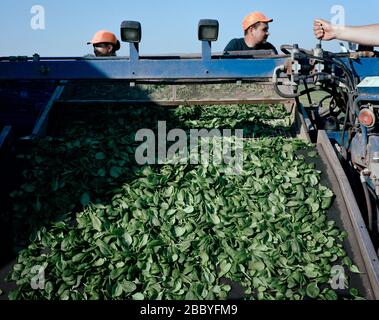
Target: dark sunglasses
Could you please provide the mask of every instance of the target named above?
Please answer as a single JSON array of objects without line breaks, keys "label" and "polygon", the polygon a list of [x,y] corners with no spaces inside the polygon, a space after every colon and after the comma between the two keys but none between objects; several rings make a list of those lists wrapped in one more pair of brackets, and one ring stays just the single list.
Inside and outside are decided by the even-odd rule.
[{"label": "dark sunglasses", "polygon": [[108,46],[108,44],[106,43],[96,43],[98,44],[94,44],[92,45],[96,48],[104,48]]}]

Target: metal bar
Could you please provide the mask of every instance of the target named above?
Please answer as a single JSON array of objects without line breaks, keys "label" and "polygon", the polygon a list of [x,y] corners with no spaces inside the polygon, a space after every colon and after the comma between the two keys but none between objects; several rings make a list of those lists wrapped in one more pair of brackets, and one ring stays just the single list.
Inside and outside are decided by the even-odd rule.
[{"label": "metal bar", "polygon": [[172,88],[172,100],[176,101],[177,99],[177,85],[173,85]]},{"label": "metal bar", "polygon": [[[0,65],[0,79],[55,79],[59,80],[82,79],[184,79],[209,79],[260,78],[264,77],[271,78],[273,70],[279,65],[285,64],[286,57],[276,56],[261,59],[251,58],[237,58],[213,59],[209,60],[193,59],[182,60],[175,57],[168,56],[166,61],[157,57],[149,59],[140,59],[136,61],[123,57],[101,58],[68,60],[64,58],[57,58],[60,60],[17,61],[1,60]],[[376,76],[379,69],[379,58],[363,58],[351,61],[357,75],[361,78],[372,76]],[[348,58],[342,58],[342,62],[349,63]]]},{"label": "metal bar", "polygon": [[107,100],[103,99],[85,100],[77,99],[61,100],[57,100],[56,103],[63,104],[72,105],[76,105],[82,104],[82,105],[95,103],[100,104],[122,104],[137,105],[141,104],[145,105],[148,104],[152,104],[166,106],[189,105],[203,104],[207,105],[226,104],[251,104],[272,103],[274,104],[279,103],[287,103],[292,100],[277,98],[272,99],[268,98],[258,98],[256,99],[227,99],[217,100],[205,99],[193,100],[195,99],[187,100],[172,100],[174,101],[166,100],[138,100],[118,99]]},{"label": "metal bar", "polygon": [[0,62],[0,80],[15,80],[19,79],[28,80],[88,80],[105,79],[146,80],[205,79],[259,79],[264,78],[271,79],[273,71],[277,66],[285,63],[286,59],[278,58],[272,58],[268,59],[250,59],[200,60],[140,60],[136,61],[125,59],[104,59],[69,61],[46,61]]},{"label": "metal bar", "polygon": [[211,51],[211,42],[209,41],[202,41],[202,60],[205,61],[210,61],[212,56]]},{"label": "metal bar", "polygon": [[309,131],[306,122],[302,113],[298,110],[301,105],[296,104],[295,107],[295,124],[297,125],[298,129],[298,138],[299,138],[308,142],[312,142],[311,141],[309,134]]},{"label": "metal bar", "polygon": [[[379,299],[379,260],[372,243],[354,195],[349,182],[325,131],[319,129],[317,143],[325,153],[329,164],[338,181],[348,213],[359,248],[359,251],[362,257],[369,281],[370,289],[375,299]],[[352,235],[348,234],[349,238]]]},{"label": "metal bar", "polygon": [[[253,56],[256,57],[261,57],[274,56],[274,50],[247,50],[245,51],[227,51],[225,52],[225,56],[228,58],[234,58],[244,56],[249,57]],[[282,57],[289,57],[289,55],[279,55]]]},{"label": "metal bar", "polygon": [[139,44],[137,43],[129,43],[130,53],[130,61],[135,62],[137,62],[139,59]]},{"label": "metal bar", "polygon": [[308,133],[310,131],[314,131],[314,127],[310,118],[309,117],[307,112],[302,104],[301,105],[300,103],[299,108],[303,116],[303,119],[305,122]]},{"label": "metal bar", "polygon": [[12,128],[11,126],[5,126],[2,130],[0,134],[0,151],[6,142],[11,132]]},{"label": "metal bar", "polygon": [[[273,55],[271,50],[248,50],[244,51],[238,51],[228,52],[228,54],[221,52],[212,52],[212,59],[219,59],[242,58],[263,58],[269,56],[279,58],[289,58],[290,56],[285,54],[277,55]],[[166,59],[170,60],[175,59],[201,59],[202,56],[201,53],[171,53],[169,54],[141,55],[139,57],[140,60],[144,59],[151,60],[162,60]],[[80,57],[70,57],[38,57],[39,61],[56,60],[95,60],[110,59],[129,60],[129,56],[105,57],[88,56]],[[17,59],[17,56],[7,56],[3,57],[0,57],[0,61],[11,61]],[[20,57],[20,60],[34,61],[38,60],[34,57]]]},{"label": "metal bar", "polygon": [[47,128],[48,118],[51,110],[55,102],[55,101],[59,99],[65,87],[65,84],[67,84],[67,81],[62,81],[60,86],[57,87],[54,92],[49,101],[45,107],[41,115],[38,119],[36,123],[32,132],[31,138],[40,137],[46,134]]}]

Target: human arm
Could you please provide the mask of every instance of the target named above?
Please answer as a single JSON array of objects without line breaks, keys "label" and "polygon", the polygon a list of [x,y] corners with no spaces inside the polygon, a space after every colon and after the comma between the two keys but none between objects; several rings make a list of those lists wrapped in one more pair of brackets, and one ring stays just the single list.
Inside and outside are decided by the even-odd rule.
[{"label": "human arm", "polygon": [[359,26],[355,27],[334,25],[327,21],[322,19],[315,19],[313,27],[316,38],[327,41],[335,39],[356,43],[369,46],[379,46],[379,24],[368,25],[364,26]]}]

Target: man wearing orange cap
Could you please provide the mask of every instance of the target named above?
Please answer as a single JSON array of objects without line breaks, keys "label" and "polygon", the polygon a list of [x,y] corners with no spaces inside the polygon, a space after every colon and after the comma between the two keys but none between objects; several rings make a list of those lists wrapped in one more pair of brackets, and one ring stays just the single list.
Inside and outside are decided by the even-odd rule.
[{"label": "man wearing orange cap", "polygon": [[270,43],[266,41],[269,35],[269,23],[274,20],[266,17],[263,13],[259,12],[253,12],[244,18],[242,25],[244,32],[244,38],[238,38],[231,40],[225,48],[224,51],[234,51],[257,50],[272,50],[276,55],[278,50]]},{"label": "man wearing orange cap", "polygon": [[94,54],[98,57],[116,56],[116,50],[117,52],[120,48],[120,43],[119,41],[113,33],[105,30],[99,30],[93,37],[91,41],[86,44],[92,44],[94,49]]}]

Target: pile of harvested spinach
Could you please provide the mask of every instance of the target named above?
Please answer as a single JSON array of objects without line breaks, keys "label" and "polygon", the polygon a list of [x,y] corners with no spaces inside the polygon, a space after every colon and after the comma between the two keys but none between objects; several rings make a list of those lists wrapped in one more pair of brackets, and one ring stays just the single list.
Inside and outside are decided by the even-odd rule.
[{"label": "pile of harvested spinach", "polygon": [[[320,184],[320,174],[312,163],[307,163],[297,151],[309,147],[300,140],[274,137],[275,125],[266,131],[268,124],[263,121],[277,121],[279,116],[273,108],[237,106],[220,107],[181,107],[171,114],[159,110],[147,120],[142,110],[95,112],[84,120],[72,121],[60,136],[46,138],[40,141],[31,154],[22,155],[33,164],[25,173],[25,182],[20,189],[12,193],[16,213],[21,217],[29,216],[28,227],[35,226],[26,247],[21,250],[9,279],[17,283],[17,289],[10,294],[10,299],[226,299],[233,287],[225,282],[225,278],[240,283],[248,299],[338,299],[328,283],[333,265],[339,263],[348,266],[352,272],[359,272],[346,255],[341,242],[347,234],[338,230],[333,221],[327,221],[326,211],[332,204],[333,192]],[[133,162],[133,155],[136,145],[133,139],[136,130],[145,126],[155,129],[157,119],[170,121],[171,127],[196,128],[242,128],[258,137],[260,132],[267,137],[245,140],[243,173],[239,175],[227,175],[221,166],[210,163],[206,166],[185,164],[137,167]],[[44,289],[34,290],[29,283],[36,277],[35,266],[43,267],[45,280]]]},{"label": "pile of harvested spinach", "polygon": [[182,106],[176,109],[175,113],[179,120],[183,123],[185,127],[194,128],[205,128],[210,129],[217,128],[221,129],[232,128],[244,130],[244,137],[256,138],[269,137],[278,135],[285,136],[289,136],[292,130],[291,115],[283,105],[218,105],[216,106],[193,106],[195,107]]}]

